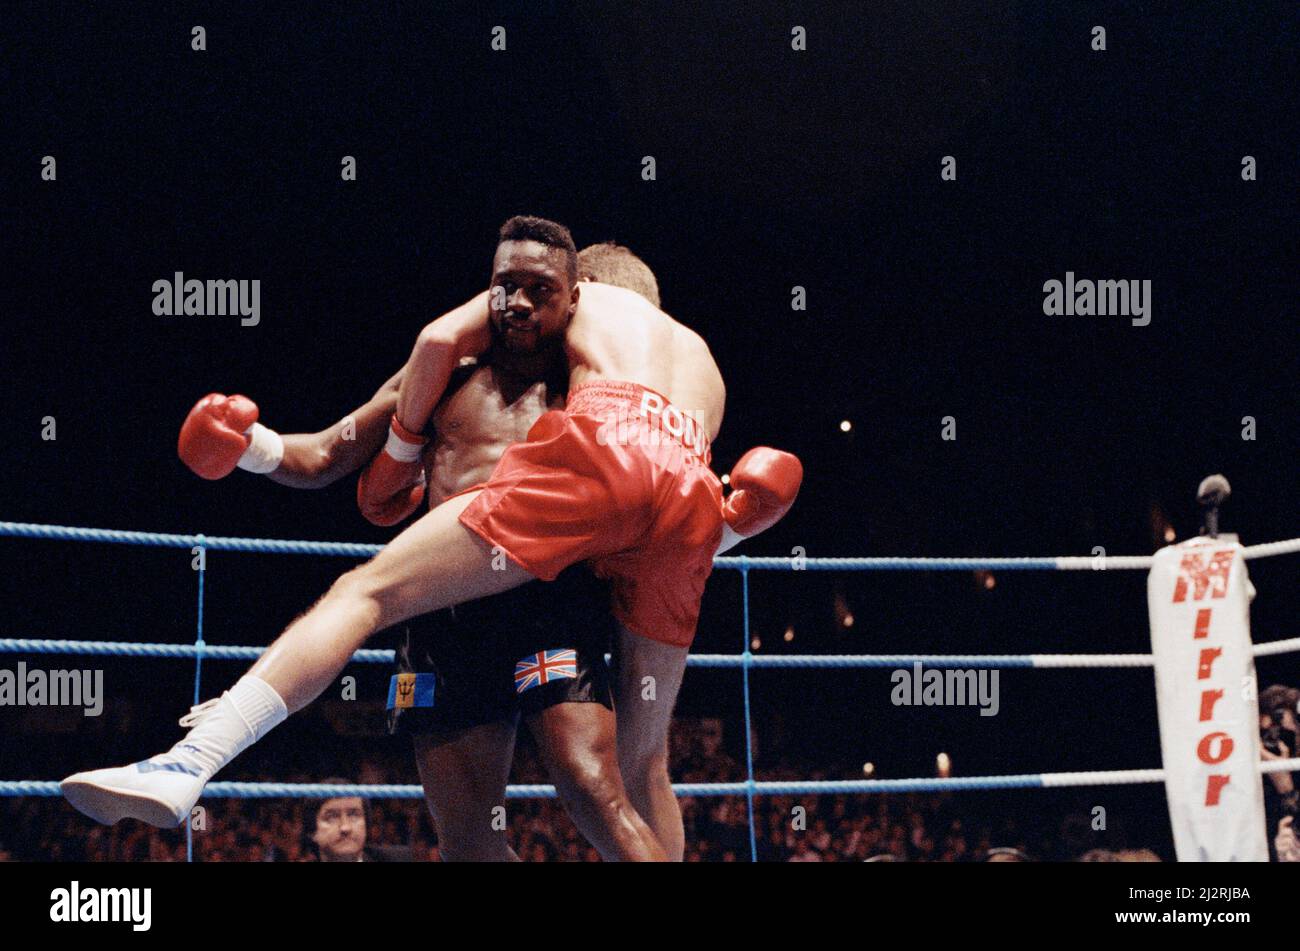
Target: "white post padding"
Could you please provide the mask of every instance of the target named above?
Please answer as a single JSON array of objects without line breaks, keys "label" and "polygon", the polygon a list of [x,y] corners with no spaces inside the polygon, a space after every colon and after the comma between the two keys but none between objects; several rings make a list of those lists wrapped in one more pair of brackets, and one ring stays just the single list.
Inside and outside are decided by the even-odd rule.
[{"label": "white post padding", "polygon": [[1148,602],[1166,790],[1177,856],[1180,861],[1268,861],[1263,794],[1259,766],[1261,759],[1255,672],[1249,624],[1250,603],[1255,593],[1248,576],[1242,546],[1234,541],[1198,538],[1157,551],[1148,578]]}]

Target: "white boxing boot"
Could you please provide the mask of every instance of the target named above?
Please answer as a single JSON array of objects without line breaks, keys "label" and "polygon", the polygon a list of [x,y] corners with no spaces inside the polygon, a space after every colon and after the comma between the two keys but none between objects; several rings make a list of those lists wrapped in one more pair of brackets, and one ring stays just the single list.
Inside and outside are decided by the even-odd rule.
[{"label": "white boxing boot", "polygon": [[124,818],[134,818],[162,828],[173,828],[185,820],[198,800],[206,783],[200,771],[184,765],[163,755],[125,767],[107,768],[77,773],[60,782],[61,793],[75,808],[98,822],[111,825]]},{"label": "white boxing boot", "polygon": [[134,818],[162,828],[173,828],[187,819],[210,778],[233,758],[288,716],[286,706],[270,685],[256,677],[247,674],[230,690],[220,697],[195,706],[179,723],[191,728],[187,736],[165,753],[125,767],[100,769],[73,774],[60,783],[61,792],[75,808],[99,822],[110,825],[124,818]]}]

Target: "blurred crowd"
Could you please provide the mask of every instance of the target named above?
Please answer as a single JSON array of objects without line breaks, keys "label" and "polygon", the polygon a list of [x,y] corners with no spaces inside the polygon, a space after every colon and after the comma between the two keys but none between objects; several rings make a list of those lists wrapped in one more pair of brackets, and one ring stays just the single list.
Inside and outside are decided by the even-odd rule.
[{"label": "blurred crowd", "polygon": [[[930,794],[762,796],[754,797],[754,847],[760,862],[850,862],[1155,861],[1172,857],[1167,818],[1147,814],[1137,829],[1105,829],[1084,799],[1056,800],[1035,789],[1032,807],[1005,791]],[[192,822],[195,861],[439,861],[437,836],[423,799],[213,799],[204,799]],[[29,797],[0,800],[0,861],[185,861],[188,849],[184,830],[162,831],[133,821],[102,828],[74,811],[60,798]],[[555,800],[510,800],[505,816],[509,844],[524,861],[598,861],[598,857]],[[750,849],[749,803],[741,796],[681,799],[686,836],[686,862],[749,861]],[[736,782],[745,779],[743,764],[727,750],[721,720],[677,718],[670,749],[673,780],[688,783]],[[412,783],[413,764],[409,751],[395,746],[379,752],[335,751],[334,768],[351,767],[348,777],[288,770],[288,775],[240,775],[245,780],[304,782]],[[1267,760],[1288,758],[1296,747],[1300,689],[1275,684],[1260,693],[1261,754]],[[1276,772],[1264,784],[1270,848],[1274,861],[1300,861],[1300,843],[1292,824],[1300,803],[1292,773]],[[768,749],[755,772],[758,780],[854,779],[849,767],[819,770]],[[513,783],[547,783],[536,752],[526,740],[518,746]]]},{"label": "blurred crowd", "polygon": [[[936,862],[1007,861],[1160,861],[1147,842],[1129,843],[1113,833],[1100,840],[1085,811],[1022,810],[998,794],[964,793],[833,796],[760,796],[755,798],[755,846],[760,861],[792,862],[881,861]],[[193,848],[195,861],[438,861],[438,840],[423,799],[209,799],[194,818]],[[187,848],[184,830],[164,831],[129,821],[110,828],[93,824],[57,798],[25,798],[0,803],[0,858],[31,861],[185,861]],[[554,800],[511,800],[507,807],[508,841],[524,861],[598,861],[598,857]],[[683,798],[687,862],[749,861],[748,804],[744,797]],[[679,783],[743,781],[744,766],[723,747],[721,721],[678,719],[672,741],[673,777]],[[382,783],[410,781],[410,764],[367,759],[347,778],[302,775],[262,777],[267,780]],[[758,769],[759,780],[851,779],[799,768],[792,764]],[[528,745],[521,743],[512,782],[546,782],[538,760]]]}]

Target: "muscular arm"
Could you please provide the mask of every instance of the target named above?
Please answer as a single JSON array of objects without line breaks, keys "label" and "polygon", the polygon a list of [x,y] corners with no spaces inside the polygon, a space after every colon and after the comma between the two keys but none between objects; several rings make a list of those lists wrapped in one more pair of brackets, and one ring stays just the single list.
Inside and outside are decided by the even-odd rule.
[{"label": "muscular arm", "polygon": [[396,419],[410,433],[422,432],[462,358],[480,355],[488,349],[491,340],[488,322],[488,292],[484,291],[469,301],[432,322],[421,331],[402,375],[397,400]]},{"label": "muscular arm", "polygon": [[400,384],[404,374],[405,368],[394,374],[366,403],[328,428],[316,433],[283,435],[284,455],[279,467],[266,475],[274,482],[297,488],[322,488],[359,469],[377,453],[385,440],[391,416],[396,409]]}]

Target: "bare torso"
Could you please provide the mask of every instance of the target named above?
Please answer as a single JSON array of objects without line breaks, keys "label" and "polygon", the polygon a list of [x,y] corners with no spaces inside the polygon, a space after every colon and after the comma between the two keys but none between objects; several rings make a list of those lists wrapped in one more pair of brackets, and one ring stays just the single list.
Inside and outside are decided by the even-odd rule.
[{"label": "bare torso", "polygon": [[691,414],[706,427],[711,440],[716,437],[722,421],[726,393],[719,370],[703,338],[676,321],[634,292],[606,284],[582,283],[579,303],[566,335],[566,354],[570,369],[570,388],[599,379],[627,381],[641,384],[660,393],[681,410]]},{"label": "bare torso", "polygon": [[[724,413],[725,389],[720,372],[704,339],[634,292],[607,284],[582,282],[576,312],[564,332],[563,355],[568,365],[568,390],[599,379],[636,383],[656,391],[703,426],[711,441],[716,439]],[[433,459],[451,464],[446,474],[436,473],[436,484],[431,484],[430,501],[436,504],[441,498],[486,479],[506,446],[522,439],[553,393],[563,388],[563,368],[558,386],[523,382],[502,386],[497,377],[475,374],[473,384],[464,386],[465,396],[427,397],[439,400],[431,415],[422,393],[447,393],[452,387],[433,378],[406,377],[399,390],[398,413],[404,423],[417,428],[427,419],[438,428]],[[460,354],[485,354],[492,347],[486,290],[432,324],[444,326]],[[455,423],[458,431],[476,436],[445,435]],[[526,395],[527,386],[541,386],[535,394]],[[493,434],[489,439],[479,429],[487,425]],[[510,421],[496,421],[505,412]]]},{"label": "bare torso", "polygon": [[524,441],[534,422],[549,409],[562,408],[565,400],[556,388],[545,381],[520,380],[489,365],[481,365],[469,372],[468,378],[457,388],[448,392],[437,406],[430,421],[436,431],[424,458],[428,482],[428,498],[431,509],[450,496],[487,481],[504,451],[511,444]]}]

